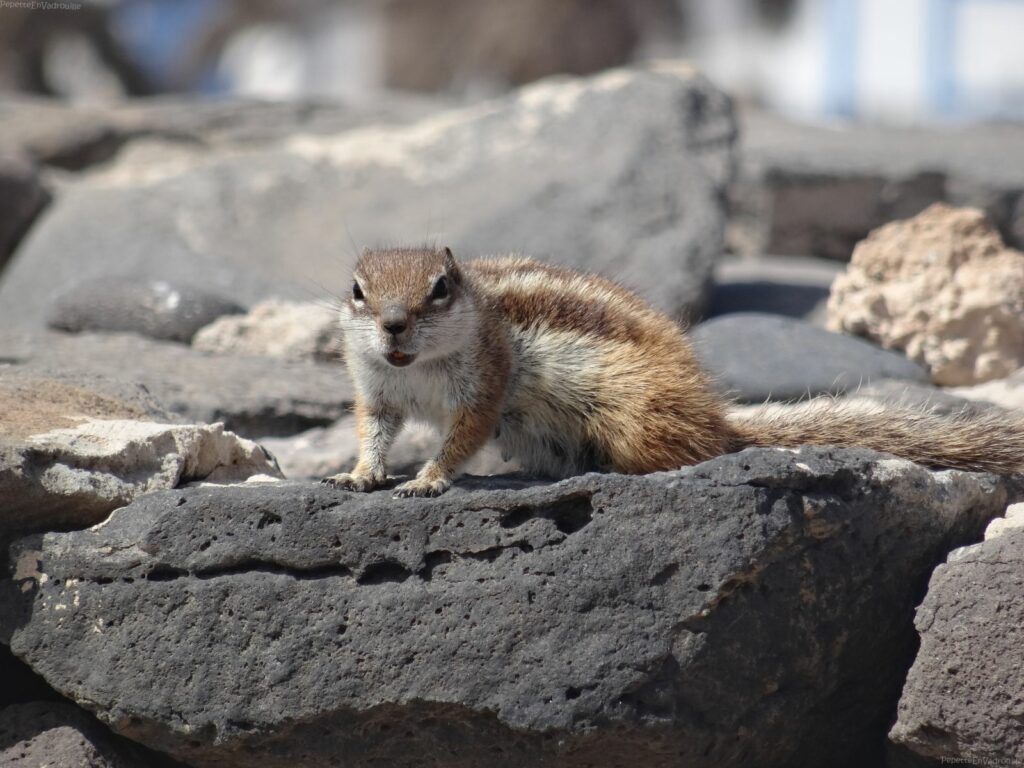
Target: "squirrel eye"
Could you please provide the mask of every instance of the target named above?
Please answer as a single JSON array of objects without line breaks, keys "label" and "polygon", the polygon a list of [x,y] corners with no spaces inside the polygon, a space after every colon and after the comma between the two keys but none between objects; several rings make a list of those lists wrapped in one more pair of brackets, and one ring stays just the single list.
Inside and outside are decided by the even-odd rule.
[{"label": "squirrel eye", "polygon": [[352,288],[352,296],[354,300],[359,301],[364,300],[364,295],[362,290],[358,282],[354,282]]},{"label": "squirrel eye", "polygon": [[442,300],[448,297],[449,293],[448,281],[446,276],[442,275],[435,283],[430,298],[433,300]]}]

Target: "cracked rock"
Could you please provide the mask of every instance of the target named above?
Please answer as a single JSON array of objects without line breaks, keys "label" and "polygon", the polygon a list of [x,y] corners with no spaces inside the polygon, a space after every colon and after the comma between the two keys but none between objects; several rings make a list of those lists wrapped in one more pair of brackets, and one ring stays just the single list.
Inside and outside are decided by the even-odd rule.
[{"label": "cracked rock", "polygon": [[441,498],[393,500],[387,491],[362,496],[311,483],[189,488],[143,495],[91,530],[23,538],[12,546],[12,574],[0,587],[0,638],[59,692],[92,711],[115,731],[201,768],[497,766],[713,766],[854,765],[872,745],[880,751],[914,643],[912,612],[932,569],[951,548],[974,540],[1007,503],[1009,486],[992,476],[923,468],[869,451],[809,448],[798,451],[750,450],[683,470],[646,476],[588,475],[552,484],[500,478],[462,481]]}]

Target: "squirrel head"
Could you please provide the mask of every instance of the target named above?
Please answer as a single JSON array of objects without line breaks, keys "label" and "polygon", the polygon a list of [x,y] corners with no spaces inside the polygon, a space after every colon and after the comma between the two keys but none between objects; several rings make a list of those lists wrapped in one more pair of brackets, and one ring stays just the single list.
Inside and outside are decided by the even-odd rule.
[{"label": "squirrel head", "polygon": [[462,348],[476,329],[476,306],[465,286],[456,260],[448,247],[365,250],[356,263],[351,284],[341,306],[341,324],[349,351],[375,362],[403,368],[415,362],[447,356]]}]

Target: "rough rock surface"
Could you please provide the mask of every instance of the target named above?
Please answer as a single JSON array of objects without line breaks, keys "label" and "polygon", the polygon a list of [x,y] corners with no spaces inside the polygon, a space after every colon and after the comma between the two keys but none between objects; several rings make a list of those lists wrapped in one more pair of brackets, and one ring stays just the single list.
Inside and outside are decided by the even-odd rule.
[{"label": "rough rock surface", "polygon": [[300,360],[340,361],[342,353],[336,312],[324,304],[313,302],[288,302],[277,300],[269,300],[253,306],[247,314],[222,317],[201,329],[192,340],[193,347],[206,352],[258,355]]},{"label": "rough rock surface", "polygon": [[222,316],[244,312],[243,308],[231,301],[194,286],[154,280],[122,278],[101,278],[77,284],[69,291],[56,299],[48,314],[47,325],[53,329],[71,332],[94,331],[133,332],[159,340],[189,342],[197,331]]},{"label": "rough rock surface", "polygon": [[70,704],[58,702],[34,702],[0,708],[0,764],[6,768],[155,768],[176,765],[173,761],[111,734],[86,713]]},{"label": "rough rock surface", "polygon": [[101,376],[144,385],[158,404],[189,421],[204,423],[223,422],[228,430],[246,437],[293,434],[316,426],[330,424],[348,412],[354,399],[346,371],[337,365],[287,361],[263,357],[232,355],[210,355],[176,343],[154,341],[131,334],[0,333],[0,360],[9,360],[27,376],[59,370],[68,379]]},{"label": "rough rock surface", "polygon": [[894,379],[926,383],[929,377],[923,368],[899,354],[879,348],[863,340],[830,332],[803,321],[763,313],[734,313],[712,319],[694,328],[690,335],[697,355],[704,366],[715,378],[720,389],[742,401],[755,403],[767,400],[792,400],[820,394],[841,394],[875,380]]},{"label": "rough rock surface", "polygon": [[722,248],[725,214],[722,202],[732,167],[735,127],[728,98],[690,70],[678,66],[608,72],[589,79],[559,79],[533,85],[500,100],[438,114],[407,126],[358,129],[327,135],[304,134],[269,145],[219,147],[145,153],[139,141],[110,166],[68,186],[18,250],[0,284],[0,325],[37,327],[51,298],[84,278],[121,274],[185,282],[200,276],[204,285],[246,306],[264,298],[308,299],[315,286],[338,289],[353,245],[441,240],[463,256],[516,251],[617,276],[666,310],[683,314],[703,305],[714,262]]},{"label": "rough rock surface", "polygon": [[922,642],[899,702],[898,719],[890,737],[921,754],[949,763],[958,762],[981,766],[1024,766],[1024,541],[1024,529],[1017,518],[1016,525],[1001,525],[987,541],[957,550],[933,573],[926,598],[917,613],[916,624]]},{"label": "rough rock surface", "polygon": [[14,577],[0,588],[0,637],[62,693],[89,708],[116,731],[198,766],[616,766],[853,765],[865,745],[882,742],[913,645],[912,610],[932,569],[952,547],[975,539],[1007,502],[1008,485],[992,476],[928,470],[867,451],[762,449],[728,456],[682,471],[645,476],[589,475],[550,485],[497,479],[462,483],[437,500],[392,500],[389,493],[351,494],[320,485],[200,488],[146,494],[92,530],[30,537],[13,545]]},{"label": "rough rock surface", "polygon": [[879,229],[857,246],[847,272],[835,279],[828,305],[829,327],[870,338],[889,348],[898,349],[928,367],[935,383],[948,386],[971,384],[1005,377],[1024,365],[1024,252],[1009,250],[981,211],[936,204],[911,220],[889,224]]},{"label": "rough rock surface", "polygon": [[[315,428],[291,437],[264,438],[259,442],[273,454],[285,476],[291,479],[318,479],[341,472],[350,472],[360,455],[355,416],[346,416],[331,426]],[[424,462],[435,455],[440,445],[440,438],[435,430],[425,426],[411,425],[400,434],[388,455],[389,475],[414,475]],[[492,475],[513,472],[519,469],[518,464],[503,460],[499,448],[494,444],[489,444],[462,467],[463,473],[473,475]]]},{"label": "rough rock surface", "polygon": [[938,201],[984,209],[1013,247],[1024,248],[1024,164],[1010,159],[1024,156],[1024,128],[1012,123],[978,125],[957,129],[911,129],[851,124],[822,126],[795,123],[761,111],[745,110],[739,113],[742,140],[739,173],[730,190],[729,244],[733,251],[746,254],[812,255],[847,261],[857,243],[882,224],[912,216]]},{"label": "rough rock surface", "polygon": [[281,478],[280,470],[260,446],[224,430],[222,425],[184,425],[120,419],[88,419],[76,425],[20,435],[8,436],[6,423],[0,427],[0,529],[42,530],[51,527],[90,525],[103,519],[112,510],[145,493],[160,489],[169,489],[191,481],[236,482],[258,475]]},{"label": "rough rock surface", "polygon": [[0,270],[2,270],[17,244],[35,218],[49,201],[50,196],[43,186],[38,174],[32,164],[22,158],[0,154]]}]

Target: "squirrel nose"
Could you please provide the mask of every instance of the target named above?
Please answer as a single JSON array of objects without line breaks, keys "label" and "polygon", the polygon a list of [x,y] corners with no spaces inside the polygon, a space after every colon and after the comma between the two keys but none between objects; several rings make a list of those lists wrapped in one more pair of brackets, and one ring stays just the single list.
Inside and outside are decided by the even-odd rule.
[{"label": "squirrel nose", "polygon": [[409,322],[408,313],[402,308],[398,306],[385,307],[381,314],[381,325],[386,332],[396,336],[402,333],[408,328]]}]

